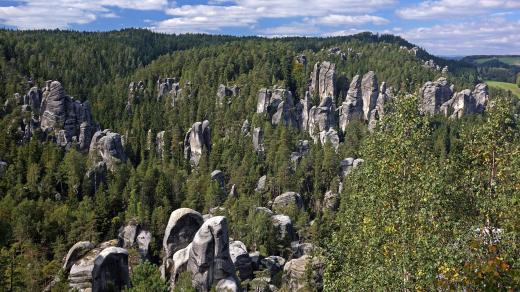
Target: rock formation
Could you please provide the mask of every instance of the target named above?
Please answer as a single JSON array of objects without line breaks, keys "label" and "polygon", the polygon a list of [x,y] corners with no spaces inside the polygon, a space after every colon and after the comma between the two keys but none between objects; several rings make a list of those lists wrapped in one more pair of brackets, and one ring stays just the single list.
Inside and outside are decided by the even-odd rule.
[{"label": "rock formation", "polygon": [[276,215],[273,215],[271,218],[273,225],[278,231],[277,237],[278,239],[279,240],[291,242],[297,240],[297,235],[294,228],[291,220],[289,216],[280,214]]},{"label": "rock formation", "polygon": [[311,74],[311,79],[310,92],[319,96],[321,101],[325,98],[330,97],[333,101],[335,97],[335,88],[336,68],[335,64],[325,61],[314,65],[314,69]]},{"label": "rock formation", "polygon": [[310,148],[309,141],[307,140],[299,140],[297,146],[297,151],[291,153],[290,159],[293,164],[296,165],[308,152]]},{"label": "rock formation", "polygon": [[78,242],[71,247],[68,252],[65,258],[63,266],[63,270],[67,273],[71,272],[70,271],[70,270],[77,260],[84,256],[86,253],[95,248],[94,247],[94,246],[91,242],[87,241],[80,241],[82,242]]},{"label": "rock formation", "polygon": [[420,90],[419,95],[420,99],[420,103],[419,108],[421,112],[433,115],[439,112],[441,106],[451,98],[453,93],[451,87],[446,78],[442,77],[436,81],[432,82],[430,81],[425,83]]},{"label": "rock formation", "polygon": [[[73,290],[98,292],[107,291],[110,286],[112,289],[121,290],[130,287],[130,281],[128,265],[128,253],[126,249],[115,247],[115,241],[101,243],[98,247],[91,249],[82,256],[77,259],[71,267],[68,277],[69,286]],[[86,244],[87,250],[91,246]],[[70,254],[74,253],[71,248]],[[76,251],[78,246],[75,245]],[[66,262],[66,265],[71,264]]]},{"label": "rock formation", "polygon": [[[226,282],[232,278],[235,283],[234,287],[240,287],[235,275],[235,267],[231,259],[229,251],[229,243],[227,219],[222,216],[217,216],[209,219],[203,224],[194,236],[189,253],[189,259],[187,264],[187,268],[190,272],[192,276],[192,284],[197,291],[210,291],[213,285],[219,285],[220,280]],[[231,283],[226,283],[227,287]]]},{"label": "rock formation", "polygon": [[184,141],[184,154],[186,159],[189,159],[192,165],[197,166],[199,162],[202,155],[203,151],[210,152],[211,150],[211,134],[210,130],[209,121],[206,120],[202,122],[197,122],[193,124],[189,131],[186,133]]},{"label": "rock formation", "polygon": [[386,87],[386,83],[382,81],[380,88],[379,93],[376,104],[374,109],[372,109],[370,113],[369,120],[368,128],[371,132],[375,129],[377,122],[383,118],[385,113],[385,107],[386,103],[390,101],[393,97],[392,89]]},{"label": "rock formation", "polygon": [[326,210],[332,211],[336,211],[339,206],[339,195],[336,193],[329,190],[325,193],[323,201],[323,208]]},{"label": "rock formation", "polygon": [[255,192],[260,192],[260,193],[264,192],[267,188],[266,184],[267,182],[267,177],[266,175],[262,175],[264,176],[260,177],[257,183],[257,185],[255,189]]},{"label": "rock formation", "polygon": [[203,219],[201,214],[189,208],[180,208],[171,213],[165,232],[163,242],[163,247],[166,258],[170,258],[174,253],[190,244],[195,234],[203,223]]},{"label": "rock formation", "polygon": [[239,95],[240,88],[238,86],[228,87],[222,84],[220,84],[217,90],[217,104],[221,105],[226,104],[231,102],[231,98]]},{"label": "rock formation", "polygon": [[246,119],[243,123],[241,129],[241,134],[244,136],[249,136],[250,134],[251,126],[248,120]]},{"label": "rock formation", "polygon": [[475,109],[477,113],[481,113],[486,109],[489,98],[489,96],[488,85],[484,83],[481,83],[476,85],[474,90],[473,92],[473,96],[475,100]]},{"label": "rock formation", "polygon": [[314,143],[318,142],[320,137],[319,133],[323,131],[327,131],[334,126],[335,122],[335,107],[333,101],[331,97],[326,97],[319,103],[321,105],[312,107],[309,111],[309,122],[308,128],[310,136],[314,139]]},{"label": "rock formation", "polygon": [[260,128],[256,128],[253,130],[253,134],[252,138],[253,142],[253,146],[256,152],[262,153],[264,151],[263,138],[263,130]]},{"label": "rock formation", "polygon": [[225,188],[225,176],[223,172],[219,170],[214,170],[211,174],[211,179],[217,182],[221,189],[224,190]]},{"label": "rock formation", "polygon": [[347,176],[352,170],[359,166],[364,162],[363,159],[355,159],[350,157],[345,159],[340,162],[341,175],[343,178]]},{"label": "rock formation", "polygon": [[[302,289],[312,289],[307,285],[311,284],[317,288],[314,289],[321,290],[322,283],[323,269],[323,265],[322,261],[317,258],[313,258],[308,255],[303,255],[302,257],[288,261],[284,267],[284,276],[285,282],[288,287],[290,291],[302,291]],[[311,269],[312,279],[307,279],[306,273],[307,269]]]},{"label": "rock formation", "polygon": [[166,151],[165,146],[165,131],[159,131],[161,132],[157,133],[155,141],[156,153],[159,158],[163,159]]},{"label": "rock formation", "polygon": [[289,126],[298,127],[298,120],[296,114],[295,105],[292,93],[288,90],[281,88],[275,86],[273,89],[268,89],[264,88],[260,90],[258,94],[257,109],[257,114],[266,113],[273,125],[283,124]]},{"label": "rock formation", "polygon": [[122,226],[119,231],[118,238],[118,246],[127,249],[137,247],[142,260],[149,259],[149,245],[151,241],[151,233],[148,231],[143,229],[135,219],[131,219],[126,226]]},{"label": "rock formation", "polygon": [[240,241],[232,241],[229,245],[231,259],[234,264],[239,276],[241,280],[245,280],[249,278],[253,275],[252,262],[247,250],[246,246]]},{"label": "rock formation", "polygon": [[328,142],[336,151],[338,148],[340,143],[339,138],[337,131],[331,128],[327,131],[324,131],[320,132],[320,141],[322,145],[326,145]]},{"label": "rock formation", "polygon": [[273,209],[276,210],[282,210],[286,208],[294,208],[299,209],[303,208],[303,201],[299,193],[293,192],[285,192],[274,199],[273,205]]},{"label": "rock formation", "polygon": [[121,142],[121,138],[120,134],[112,132],[107,129],[105,130],[96,132],[92,138],[90,145],[89,152],[89,157],[93,162],[95,164],[101,162],[105,163],[108,169],[113,171],[118,164],[126,161],[126,156]]},{"label": "rock formation", "polygon": [[157,102],[164,98],[168,98],[171,106],[175,107],[178,99],[181,98],[182,92],[179,82],[177,78],[159,78],[157,81]]},{"label": "rock formation", "polygon": [[128,96],[127,103],[125,107],[125,111],[129,114],[132,114],[134,105],[140,101],[144,98],[144,91],[145,87],[143,81],[138,81],[140,82],[130,82],[128,90]]},{"label": "rock formation", "polygon": [[356,120],[363,120],[363,98],[361,87],[361,80],[359,75],[356,75],[352,80],[345,100],[342,104],[339,110],[340,114],[339,121],[340,129],[344,132],[347,126],[351,121]]},{"label": "rock formation", "polygon": [[365,121],[368,121],[370,113],[375,107],[378,96],[378,83],[376,75],[373,71],[370,71],[364,75],[361,82],[361,88],[363,104],[363,112]]}]

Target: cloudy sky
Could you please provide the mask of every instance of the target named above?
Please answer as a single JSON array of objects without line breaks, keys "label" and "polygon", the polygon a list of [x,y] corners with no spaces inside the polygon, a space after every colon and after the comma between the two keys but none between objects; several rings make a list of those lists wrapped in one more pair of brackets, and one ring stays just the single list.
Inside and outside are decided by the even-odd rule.
[{"label": "cloudy sky", "polygon": [[101,31],[131,27],[149,28],[155,31],[171,33],[201,32],[215,34],[277,36],[320,36],[347,35],[364,31],[397,34],[437,55],[504,54],[520,54],[520,0],[433,0],[421,1],[397,0],[185,0],[0,0],[0,27],[27,29],[53,28],[96,31]]}]

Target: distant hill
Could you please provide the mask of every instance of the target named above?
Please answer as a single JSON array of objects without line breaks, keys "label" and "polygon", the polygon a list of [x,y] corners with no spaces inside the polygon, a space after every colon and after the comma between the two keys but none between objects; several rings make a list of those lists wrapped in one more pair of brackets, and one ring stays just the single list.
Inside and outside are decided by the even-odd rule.
[{"label": "distant hill", "polygon": [[476,66],[480,75],[482,79],[514,83],[516,76],[520,71],[520,55],[477,55],[471,56],[464,57],[461,61],[467,62]]}]

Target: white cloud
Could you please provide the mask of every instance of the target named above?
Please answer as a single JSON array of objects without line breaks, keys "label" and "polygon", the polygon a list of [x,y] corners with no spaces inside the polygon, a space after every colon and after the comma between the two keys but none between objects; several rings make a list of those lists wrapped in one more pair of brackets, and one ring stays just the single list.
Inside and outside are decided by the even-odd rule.
[{"label": "white cloud", "polygon": [[412,42],[416,43],[436,54],[447,55],[498,54],[520,54],[520,21],[509,21],[499,18],[490,18],[486,20],[482,20],[450,24],[440,24],[429,27],[417,28],[406,31],[395,33]]},{"label": "white cloud", "polygon": [[0,23],[16,27],[22,29],[66,28],[73,24],[84,24],[94,21],[99,17],[116,17],[116,14],[110,11],[110,7],[115,7],[127,9],[146,10],[156,10],[163,9],[168,5],[168,0],[17,0],[17,6],[0,6]]},{"label": "white cloud", "polygon": [[263,30],[298,32],[297,31],[305,32],[304,26],[313,31],[317,30],[309,27],[317,24],[328,25],[355,25],[363,23],[383,24],[387,19],[367,14],[387,7],[395,3],[395,0],[289,0],[282,1],[274,0],[236,0],[232,1],[220,0],[210,0],[207,5],[185,5],[169,9],[165,12],[173,18],[157,22],[151,29],[164,32],[184,32],[188,31],[207,32],[217,31],[227,27],[248,27],[256,24],[262,19],[285,18],[308,18],[301,24],[290,24]]},{"label": "white cloud", "polygon": [[439,0],[437,1],[424,1],[417,5],[396,10],[397,15],[405,19],[431,19],[444,18],[450,16],[466,16],[471,17],[477,15],[487,14],[496,9],[509,9],[520,8],[520,0]]}]

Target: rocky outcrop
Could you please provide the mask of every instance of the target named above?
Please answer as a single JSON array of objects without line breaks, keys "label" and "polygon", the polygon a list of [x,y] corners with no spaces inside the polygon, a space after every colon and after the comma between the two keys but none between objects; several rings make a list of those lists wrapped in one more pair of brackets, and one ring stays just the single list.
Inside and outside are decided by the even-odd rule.
[{"label": "rocky outcrop", "polygon": [[477,113],[481,113],[486,109],[489,98],[489,94],[488,85],[484,83],[481,83],[476,85],[474,90],[473,91],[473,96],[475,100],[475,109]]},{"label": "rocky outcrop", "polygon": [[[60,146],[77,147],[82,151],[87,150],[96,127],[93,122],[89,102],[82,103],[65,94],[65,92],[60,82],[56,81],[47,81],[46,86],[42,92],[42,99],[40,107],[41,111],[40,120],[40,128],[44,133],[55,137],[56,141]],[[33,88],[26,96],[33,96],[27,98],[28,102],[35,103],[39,98],[39,91]]]},{"label": "rocky outcrop", "polygon": [[361,88],[363,104],[363,110],[364,118],[367,122],[369,120],[370,112],[375,108],[378,96],[378,83],[376,75],[373,71],[370,71],[364,75],[361,82]]},{"label": "rocky outcrop", "polygon": [[310,136],[314,139],[314,143],[318,142],[320,137],[319,133],[323,131],[327,131],[332,128],[335,123],[335,107],[333,101],[331,97],[325,97],[320,103],[319,107],[313,106],[309,111],[309,123],[308,127]]},{"label": "rocky outcrop", "polygon": [[295,103],[292,94],[289,90],[274,86],[273,90],[264,88],[260,90],[258,94],[257,113],[262,114],[262,113],[267,114],[273,125],[283,124],[289,126],[298,127],[298,120],[296,114]]},{"label": "rocky outcrop", "polygon": [[339,196],[338,194],[330,190],[325,193],[323,201],[323,207],[325,210],[332,211],[336,211],[339,206]]},{"label": "rocky outcrop", "polygon": [[339,146],[340,142],[339,137],[337,131],[331,128],[327,131],[324,131],[320,132],[320,141],[322,145],[330,144],[335,150],[337,150]]},{"label": "rocky outcrop", "polygon": [[370,114],[368,127],[369,131],[373,131],[377,125],[377,121],[381,120],[384,116],[385,112],[385,106],[393,97],[392,89],[386,87],[386,83],[382,81],[376,104],[374,109],[371,110]]},{"label": "rocky outcrop", "polygon": [[220,84],[217,90],[217,104],[221,105],[230,103],[232,97],[235,97],[239,95],[240,88],[238,86],[228,87],[222,84]]},{"label": "rocky outcrop", "polygon": [[439,113],[440,107],[446,102],[451,99],[453,93],[451,87],[446,78],[442,77],[436,81],[432,82],[430,81],[425,83],[420,90],[419,94],[420,102],[419,108],[422,113],[434,115],[433,114]]},{"label": "rocky outcrop", "polygon": [[363,97],[361,87],[361,79],[359,75],[356,75],[352,80],[345,100],[342,104],[339,110],[340,114],[339,121],[340,128],[344,133],[347,126],[351,121],[358,120],[363,120]]},{"label": "rocky outcrop", "polygon": [[270,272],[270,276],[272,277],[282,270],[285,264],[285,259],[279,256],[270,256],[260,260],[261,266]]},{"label": "rocky outcrop", "polygon": [[[168,103],[173,107],[175,107],[178,101],[182,96],[182,90],[179,83],[178,79],[174,77],[175,78],[159,78],[157,81],[157,96],[156,98],[158,102],[163,99],[167,99]],[[189,86],[188,82],[185,86]]]},{"label": "rocky outcrop", "polygon": [[253,141],[253,147],[257,153],[262,153],[264,152],[263,137],[263,130],[260,128],[255,128],[253,131],[252,139]]},{"label": "rocky outcrop", "polygon": [[255,189],[255,192],[259,192],[261,193],[267,190],[267,177],[266,175],[262,175],[264,176],[260,177],[257,183],[257,185]]},{"label": "rocky outcrop", "polygon": [[293,164],[296,165],[308,152],[310,148],[310,145],[308,140],[299,140],[297,146],[297,151],[291,153],[290,159]]},{"label": "rocky outcrop", "polygon": [[307,131],[309,127],[309,112],[312,106],[312,101],[311,103],[312,98],[309,92],[310,91],[306,91],[304,98],[300,100],[296,106],[296,110],[298,118],[299,126],[299,128],[305,131]]},{"label": "rocky outcrop", "polygon": [[3,174],[5,169],[7,168],[8,164],[6,162],[2,161],[0,161],[0,175],[2,175]]},{"label": "rocky outcrop", "polygon": [[166,151],[165,146],[165,131],[159,131],[161,132],[157,133],[155,141],[156,153],[159,158],[163,159]]},{"label": "rocky outcrop", "polygon": [[351,171],[359,166],[364,162],[363,159],[355,159],[350,157],[345,159],[340,162],[341,175],[343,178],[347,176]]},{"label": "rocky outcrop", "polygon": [[244,136],[249,136],[250,134],[251,126],[248,120],[246,119],[243,123],[241,129],[241,134]]},{"label": "rocky outcrop", "polygon": [[292,223],[292,221],[289,216],[285,215],[280,214],[276,215],[273,215],[271,218],[273,225],[277,230],[278,231],[277,235],[277,239],[282,241],[291,242],[295,241],[298,237]]},{"label": "rocky outcrop", "polygon": [[190,272],[192,276],[192,284],[197,291],[210,291],[213,285],[217,284],[222,280],[232,278],[235,282],[237,287],[239,287],[238,280],[235,275],[235,267],[231,259],[229,251],[229,243],[227,219],[222,216],[217,216],[209,219],[203,224],[194,236],[189,253],[189,259],[187,264],[187,268]]},{"label": "rocky outcrop", "polygon": [[151,241],[151,234],[149,231],[142,229],[141,225],[135,219],[131,219],[126,226],[122,226],[119,231],[118,238],[118,246],[126,249],[133,248],[137,247],[140,255],[141,259],[144,260],[149,258],[149,245]]},{"label": "rocky outcrop", "polygon": [[473,96],[471,90],[467,89],[460,92],[455,93],[453,97],[445,103],[440,106],[439,112],[450,118],[454,119],[461,118],[465,114],[474,113],[476,110],[476,103]]},{"label": "rocky outcrop", "polygon": [[130,287],[130,281],[128,265],[128,253],[126,249],[113,246],[116,241],[112,241],[101,244],[97,247],[89,251],[83,256],[74,262],[70,270],[68,278],[69,285],[71,290],[101,292],[109,289],[123,290]]},{"label": "rocky outcrop", "polygon": [[[301,291],[304,289],[313,290],[312,286],[319,291],[322,287],[323,265],[322,261],[317,258],[313,258],[308,255],[303,255],[302,257],[288,261],[284,267],[284,277],[283,277],[285,285],[289,288],[290,291]],[[307,279],[307,275],[306,273],[309,268],[312,275],[312,279]]]},{"label": "rocky outcrop", "polygon": [[211,150],[211,134],[210,130],[209,121],[206,120],[202,122],[197,122],[193,124],[189,131],[186,133],[184,141],[184,151],[185,159],[189,159],[192,165],[197,166],[204,151],[209,153]]},{"label": "rocky outcrop", "polygon": [[184,248],[190,244],[199,228],[203,225],[203,219],[201,214],[189,208],[180,208],[171,213],[165,232],[163,240],[163,247],[166,258],[170,258],[177,251]]},{"label": "rocky outcrop", "polygon": [[314,65],[314,69],[311,74],[311,79],[310,92],[319,96],[321,101],[325,98],[329,97],[334,101],[336,89],[335,91],[336,68],[335,64],[325,61],[320,63],[319,62]]},{"label": "rocky outcrop", "polygon": [[291,208],[302,209],[303,207],[303,201],[299,193],[293,192],[286,192],[274,198],[273,206],[272,206],[274,210],[283,210],[286,208]]},{"label": "rocky outcrop", "polygon": [[301,54],[297,56],[296,57],[296,61],[297,63],[302,65],[305,66],[307,65],[308,60],[306,56],[302,54]]},{"label": "rocky outcrop", "polygon": [[105,163],[108,169],[113,171],[118,164],[126,161],[126,156],[121,142],[121,138],[120,134],[112,132],[107,129],[103,131],[99,131],[95,133],[90,144],[89,153],[89,157],[94,164],[101,162]]},{"label": "rocky outcrop", "polygon": [[247,249],[243,242],[239,241],[234,241],[229,244],[230,255],[233,262],[238,273],[238,275],[241,280],[245,280],[249,278],[253,275],[252,262],[250,257],[247,251]]},{"label": "rocky outcrop", "polygon": [[70,270],[77,260],[84,256],[86,253],[95,248],[94,247],[94,246],[91,242],[87,241],[80,241],[82,242],[78,242],[71,247],[68,252],[65,258],[63,266],[63,270],[67,273],[71,272],[70,271]]},{"label": "rocky outcrop", "polygon": [[145,87],[143,81],[138,81],[140,82],[130,82],[128,90],[128,96],[127,103],[125,107],[125,110],[128,114],[132,114],[134,105],[139,102],[144,98],[144,91]]}]

